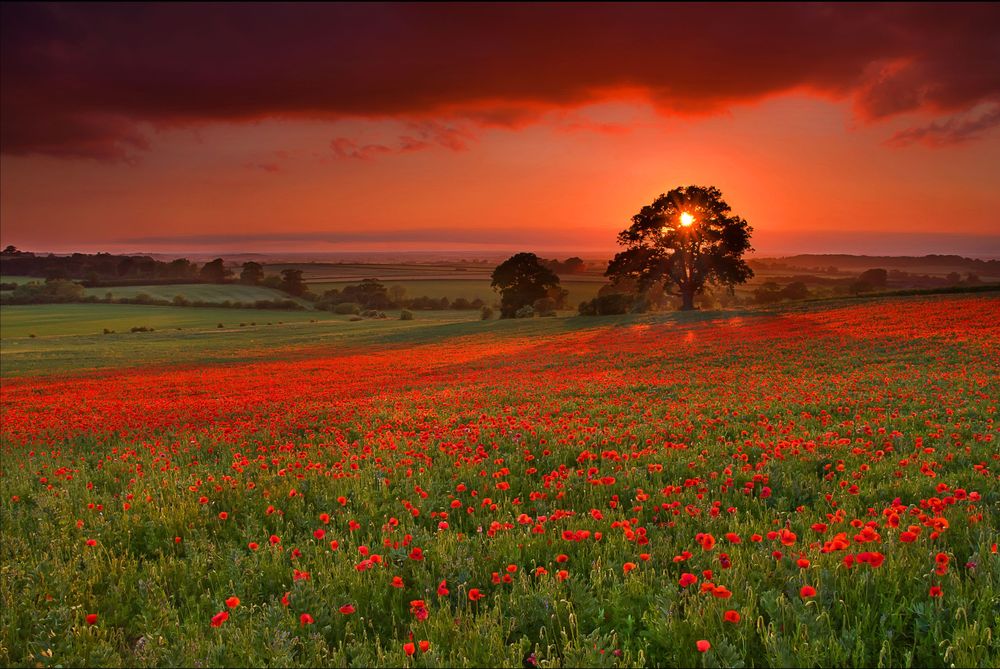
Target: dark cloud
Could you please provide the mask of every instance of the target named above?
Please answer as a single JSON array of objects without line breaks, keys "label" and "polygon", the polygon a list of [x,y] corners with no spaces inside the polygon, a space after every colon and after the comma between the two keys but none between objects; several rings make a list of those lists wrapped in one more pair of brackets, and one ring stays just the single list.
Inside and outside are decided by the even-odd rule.
[{"label": "dark cloud", "polygon": [[425,120],[417,122],[408,122],[405,126],[405,134],[400,136],[390,145],[383,143],[360,144],[349,137],[337,137],[330,141],[330,149],[339,158],[367,160],[380,155],[415,152],[438,146],[455,151],[465,151],[468,147],[468,143],[476,138],[474,133],[467,128],[456,125]]},{"label": "dark cloud", "polygon": [[979,138],[986,132],[1000,124],[1000,104],[971,119],[956,117],[934,122],[924,126],[906,129],[898,132],[888,139],[886,143],[891,146],[904,146],[916,143],[920,143],[933,147],[937,147],[964,143]]},{"label": "dark cloud", "polygon": [[[567,108],[629,92],[647,97],[665,113],[703,114],[785,91],[802,90],[852,99],[860,118],[871,121],[914,110],[954,114],[1000,98],[1000,4],[945,4],[859,5],[815,4],[431,4],[235,5],[213,4],[6,4],[2,6],[0,137],[3,152],[119,160],[147,148],[145,124],[157,127],[276,118],[401,118],[418,123],[454,119],[489,125],[520,126],[557,107]],[[408,133],[407,147],[468,143],[468,136]]]}]

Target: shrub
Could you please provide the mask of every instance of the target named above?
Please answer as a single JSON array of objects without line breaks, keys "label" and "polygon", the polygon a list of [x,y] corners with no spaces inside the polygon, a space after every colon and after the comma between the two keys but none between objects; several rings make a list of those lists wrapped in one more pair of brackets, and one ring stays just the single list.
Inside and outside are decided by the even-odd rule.
[{"label": "shrub", "polygon": [[529,305],[525,305],[520,308],[516,310],[515,315],[514,313],[515,318],[531,318],[535,316],[535,310],[533,306]]},{"label": "shrub", "polygon": [[352,302],[343,302],[345,303],[336,304],[333,308],[334,313],[343,315],[348,314],[354,314],[356,315],[360,313],[360,305]]},{"label": "shrub", "polygon": [[412,312],[405,309],[401,311],[400,320],[408,321],[414,319],[414,316]]}]

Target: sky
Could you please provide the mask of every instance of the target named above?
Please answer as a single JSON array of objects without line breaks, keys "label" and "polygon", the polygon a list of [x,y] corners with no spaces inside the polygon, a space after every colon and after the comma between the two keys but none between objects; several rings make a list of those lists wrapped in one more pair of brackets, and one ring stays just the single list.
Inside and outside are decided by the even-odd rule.
[{"label": "sky", "polygon": [[0,243],[29,250],[60,252],[290,252],[476,250],[614,254],[617,234],[642,207],[676,186],[718,186],[734,213],[750,221],[757,255],[819,253],[1000,255],[1000,4],[376,4],[141,4],[8,4],[0,8]]}]

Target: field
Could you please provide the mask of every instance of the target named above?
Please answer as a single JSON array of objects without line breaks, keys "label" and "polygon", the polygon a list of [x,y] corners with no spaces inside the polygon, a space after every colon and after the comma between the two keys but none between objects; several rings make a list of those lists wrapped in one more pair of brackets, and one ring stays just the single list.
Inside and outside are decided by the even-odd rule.
[{"label": "field", "polygon": [[141,307],[204,317],[185,330],[123,335],[91,335],[101,317],[72,334],[70,322],[37,324],[38,338],[4,306],[2,406],[0,664],[22,666],[805,666],[1000,666],[1000,501],[997,403],[1000,387],[1000,297],[976,295],[856,300],[756,311],[480,322],[477,314],[440,312],[414,321],[347,321],[327,314]]}]

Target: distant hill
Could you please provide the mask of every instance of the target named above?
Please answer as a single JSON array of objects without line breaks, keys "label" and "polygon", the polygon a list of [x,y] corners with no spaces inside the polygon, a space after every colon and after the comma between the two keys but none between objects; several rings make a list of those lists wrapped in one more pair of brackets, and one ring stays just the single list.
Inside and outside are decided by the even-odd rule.
[{"label": "distant hill", "polygon": [[972,272],[986,276],[1000,276],[1000,260],[985,260],[968,258],[956,255],[896,256],[873,256],[838,254],[799,254],[799,255],[771,258],[753,258],[749,264],[776,270],[788,270],[831,273],[829,269],[834,268],[842,272],[856,273],[869,269],[878,268],[935,274],[947,274],[953,272]]}]

